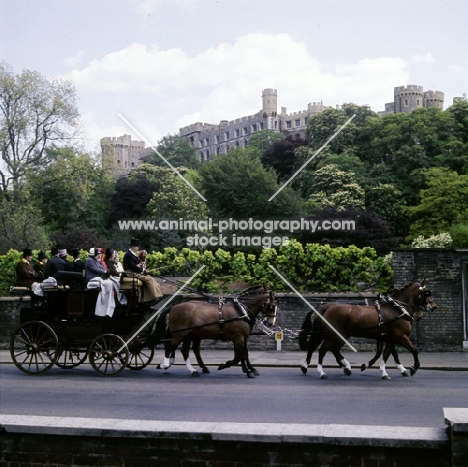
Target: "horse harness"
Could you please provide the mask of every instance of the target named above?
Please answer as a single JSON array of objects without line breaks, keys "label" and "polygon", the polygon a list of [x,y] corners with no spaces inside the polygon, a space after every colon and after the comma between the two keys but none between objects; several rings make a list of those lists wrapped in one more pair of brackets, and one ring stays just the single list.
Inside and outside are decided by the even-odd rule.
[{"label": "horse harness", "polygon": [[[412,323],[414,319],[404,306],[411,307],[411,305],[403,303],[394,299],[388,294],[378,294],[378,296],[374,303],[376,310],[378,314],[379,322],[378,327],[381,328],[381,336],[385,336],[386,332],[385,326],[392,322],[396,321],[402,318]],[[387,304],[400,311],[401,313],[392,319],[385,321],[382,315],[380,303]]]}]

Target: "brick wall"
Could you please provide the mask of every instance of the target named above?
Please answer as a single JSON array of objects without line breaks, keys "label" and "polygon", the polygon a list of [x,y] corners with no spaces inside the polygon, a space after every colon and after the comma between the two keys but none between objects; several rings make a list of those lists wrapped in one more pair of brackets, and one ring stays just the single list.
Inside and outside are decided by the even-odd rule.
[{"label": "brick wall", "polygon": [[462,264],[468,261],[468,250],[432,249],[407,249],[393,252],[394,286],[402,286],[414,280],[425,278],[427,287],[431,291],[438,306],[436,311],[419,322],[415,333],[415,339],[420,350],[461,350],[464,337],[464,328],[463,315],[464,311],[462,281]]}]

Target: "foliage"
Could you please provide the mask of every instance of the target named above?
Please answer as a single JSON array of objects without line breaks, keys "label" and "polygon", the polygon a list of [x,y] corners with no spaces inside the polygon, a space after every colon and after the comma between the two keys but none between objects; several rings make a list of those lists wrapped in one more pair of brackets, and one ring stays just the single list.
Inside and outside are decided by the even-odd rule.
[{"label": "foliage", "polygon": [[452,240],[452,248],[468,248],[468,224],[456,224],[451,226],[450,233]]},{"label": "foliage", "polygon": [[146,158],[145,163],[157,166],[168,167],[167,163],[159,156],[163,156],[173,167],[185,167],[195,169],[199,167],[200,163],[197,158],[195,149],[186,138],[179,135],[167,135],[159,141],[155,152]]},{"label": "foliage", "polygon": [[291,177],[299,167],[295,168],[297,164],[296,151],[297,148],[306,146],[306,141],[301,139],[295,139],[291,135],[280,141],[275,142],[268,147],[263,153],[261,159],[263,165],[267,167],[271,167],[278,173],[278,180],[285,181]]},{"label": "foliage", "polygon": [[449,232],[444,232],[439,234],[431,236],[432,237],[425,238],[421,236],[416,237],[411,244],[411,247],[416,248],[450,248],[452,245],[452,238]]},{"label": "foliage", "polygon": [[[327,245],[310,244],[303,246],[294,239],[277,249],[271,248],[264,249],[259,255],[247,254],[240,251],[233,253],[221,249],[201,252],[184,248],[180,250],[169,246],[160,252],[150,252],[147,257],[147,265],[154,275],[162,277],[191,277],[202,265],[206,266],[189,287],[195,289],[214,293],[227,290],[227,286],[233,282],[242,281],[253,285],[267,282],[276,291],[292,292],[290,288],[269,266],[274,266],[300,292],[360,291],[371,288],[377,290],[387,290],[391,285],[391,269],[387,261],[371,248],[343,247],[333,248]],[[14,277],[14,266],[21,256],[19,252],[10,250],[6,256],[0,256],[0,271],[4,272],[1,291],[5,294]]]},{"label": "foliage", "polygon": [[3,254],[11,248],[21,250],[26,247],[46,249],[49,243],[47,232],[43,226],[41,212],[31,202],[28,192],[24,191],[14,200],[0,199],[0,237],[2,240],[0,244],[0,254]]},{"label": "foliage", "polygon": [[52,234],[50,238],[53,244],[60,249],[66,248],[69,252],[74,248],[79,248],[88,251],[92,247],[101,247],[106,244],[105,240],[96,236],[96,235],[87,228],[80,226],[70,228],[66,233],[60,230]]},{"label": "foliage", "polygon": [[69,129],[76,124],[79,116],[76,104],[75,89],[71,82],[60,80],[50,81],[37,72],[26,70],[16,76],[6,63],[2,62],[0,66],[0,151],[2,155],[3,165],[0,169],[0,185],[4,195],[9,196],[8,189],[12,186],[14,194],[21,186],[21,179],[35,163],[41,159],[45,149],[52,143],[64,141],[71,136]]},{"label": "foliage", "polygon": [[254,133],[251,135],[247,145],[248,148],[253,148],[259,151],[259,153],[263,153],[269,149],[272,146],[278,143],[283,140],[283,134],[279,133],[272,130],[263,130]]},{"label": "foliage", "polygon": [[458,175],[457,173],[446,168],[436,167],[423,171],[427,188],[421,190],[421,201],[419,205],[407,208],[412,224],[410,230],[411,238],[421,235],[426,235],[430,234],[434,235],[444,231],[448,231],[452,225],[462,223],[468,223],[468,175]]},{"label": "foliage", "polygon": [[[361,248],[368,246],[374,248],[380,252],[386,252],[397,245],[402,239],[394,235],[391,224],[371,211],[358,210],[353,208],[339,211],[331,208],[314,209],[305,219],[316,224],[315,230],[305,231],[298,234],[296,238],[303,243],[314,243],[327,244],[333,247],[354,245]],[[331,228],[326,229],[322,227],[324,222],[331,222],[338,221],[339,229]]]},{"label": "foliage", "polygon": [[87,154],[76,151],[70,147],[58,148],[54,147],[46,150],[42,159],[34,165],[34,170],[28,173],[27,179],[35,205],[40,209],[45,223],[52,232],[59,230],[65,231],[69,230],[69,226],[78,225],[86,221],[86,228],[103,233],[103,221],[108,211],[113,189],[114,182],[99,165],[99,161],[95,160]]},{"label": "foliage", "polygon": [[15,276],[15,266],[22,258],[22,251],[18,251],[15,249],[11,249],[6,252],[6,254],[0,255],[0,296],[9,296],[9,288],[14,284]]},{"label": "foliage", "polygon": [[356,183],[353,173],[343,171],[333,164],[324,166],[316,171],[313,175],[310,199],[316,203],[321,207],[330,207],[339,211],[351,208],[360,209],[364,208],[365,200],[365,194],[363,189]]},{"label": "foliage", "polygon": [[287,187],[269,203],[268,199],[279,189],[276,179],[276,175],[272,170],[268,170],[263,167],[255,151],[244,149],[237,149],[230,152],[224,156],[216,158],[204,164],[200,170],[201,178],[201,189],[206,199],[211,216],[222,219],[231,218],[243,219],[253,217],[258,219],[279,218],[289,217],[299,214],[303,208],[303,203],[300,197],[291,189]]}]

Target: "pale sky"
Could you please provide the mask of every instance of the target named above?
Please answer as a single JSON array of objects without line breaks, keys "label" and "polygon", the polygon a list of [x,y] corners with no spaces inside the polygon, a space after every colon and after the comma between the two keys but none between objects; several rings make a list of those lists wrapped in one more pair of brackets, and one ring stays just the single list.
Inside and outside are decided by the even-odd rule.
[{"label": "pale sky", "polygon": [[464,0],[123,0],[0,0],[0,58],[11,64],[16,74],[25,69],[37,71],[49,78],[69,79],[75,83],[84,132],[82,145],[89,150],[98,151],[100,137],[128,134],[139,140],[119,114],[134,126],[150,143],[155,144],[165,135],[178,133],[180,127],[199,121],[214,123],[253,114],[260,110],[262,88],[278,89],[278,105],[290,112],[306,110],[308,103],[321,101],[329,107],[349,102],[369,106],[375,111],[384,110],[384,103],[393,101],[393,87],[415,83],[425,89],[445,92],[445,109],[452,104],[453,98],[468,92],[468,2]]}]

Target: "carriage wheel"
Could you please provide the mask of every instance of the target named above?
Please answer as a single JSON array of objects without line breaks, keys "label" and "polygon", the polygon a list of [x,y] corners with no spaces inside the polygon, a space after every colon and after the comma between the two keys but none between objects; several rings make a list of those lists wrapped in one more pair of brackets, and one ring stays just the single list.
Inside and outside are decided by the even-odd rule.
[{"label": "carriage wheel", "polygon": [[144,368],[152,361],[154,354],[154,347],[145,347],[145,343],[147,339],[137,339],[129,345],[129,361],[127,366],[132,370],[140,370]]},{"label": "carriage wheel", "polygon": [[42,321],[28,321],[17,328],[13,334],[10,341],[10,353],[14,363],[18,369],[28,374],[42,374],[49,370],[55,363],[58,357],[59,348],[57,336],[51,327]]},{"label": "carriage wheel", "polygon": [[128,363],[129,357],[129,352],[124,340],[120,336],[113,334],[104,334],[98,337],[90,344],[88,356],[93,369],[103,376],[115,376],[119,374],[124,370]]},{"label": "carriage wheel", "polygon": [[78,366],[84,362],[88,356],[87,349],[82,347],[65,344],[59,344],[59,354],[57,360],[55,364],[61,368],[66,369],[70,369]]}]

